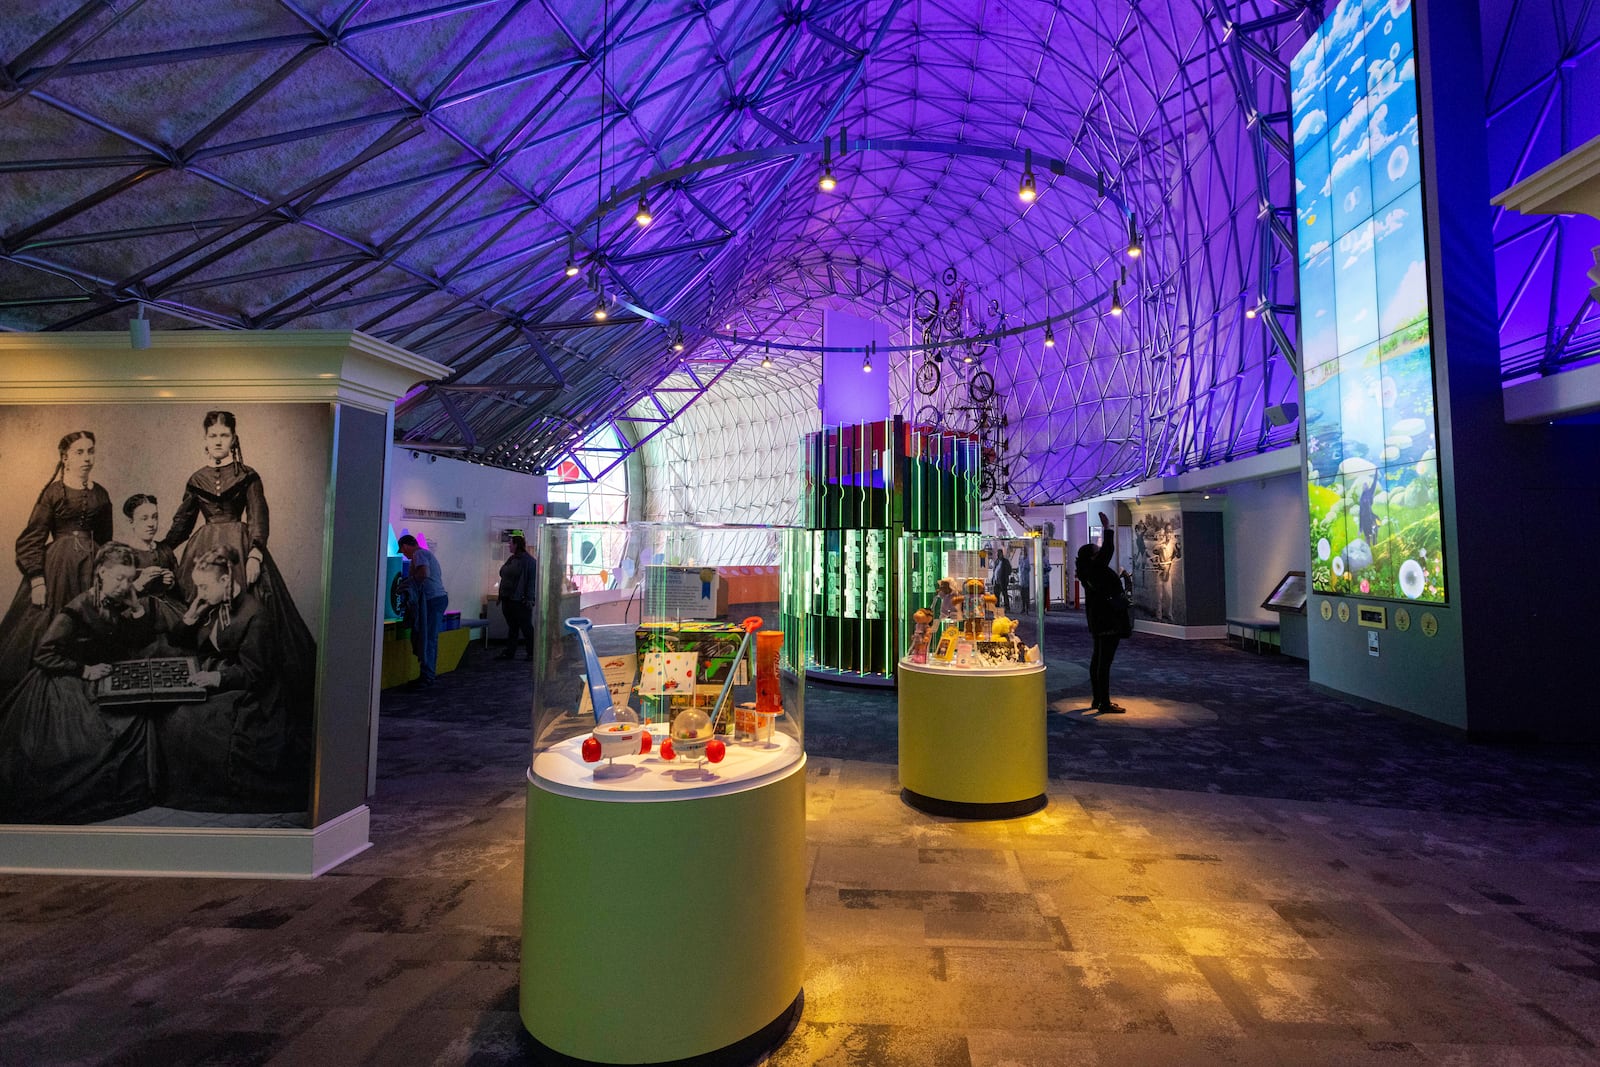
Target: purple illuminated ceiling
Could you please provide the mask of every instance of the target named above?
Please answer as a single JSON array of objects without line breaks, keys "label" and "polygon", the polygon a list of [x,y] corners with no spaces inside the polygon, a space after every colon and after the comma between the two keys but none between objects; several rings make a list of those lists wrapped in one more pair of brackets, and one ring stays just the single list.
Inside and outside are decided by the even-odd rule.
[{"label": "purple illuminated ceiling", "polygon": [[[1584,0],[1482,0],[1491,189],[1497,193],[1600,135],[1600,8]],[[1600,247],[1600,222],[1587,216],[1525,216],[1496,207],[1494,214],[1497,283],[1499,290],[1503,369],[1508,379],[1552,371],[1600,356],[1600,310],[1593,301],[1587,271],[1596,265],[1594,248]]]},{"label": "purple illuminated ceiling", "polygon": [[[120,329],[144,301],[159,328],[360,328],[451,366],[452,377],[401,402],[396,425],[404,441],[516,467],[554,461],[594,424],[629,415],[648,433],[724,376],[754,376],[769,351],[781,382],[805,383],[825,306],[884,317],[905,341],[913,293],[953,266],[986,310],[992,300],[1014,325],[1085,308],[1056,324],[1053,350],[1036,335],[1002,341],[983,358],[1008,401],[1017,499],[1064,499],[1283,445],[1296,427],[1270,427],[1262,411],[1295,395],[1283,64],[1319,16],[1302,5],[1220,0],[779,2],[237,0],[226,2],[36,0],[0,24],[0,325],[12,329]],[[651,192],[653,224],[638,228],[631,199],[578,233],[599,199],[667,170],[722,155],[839,138],[908,141],[1034,152],[1104,178],[1111,195],[1040,169],[1040,198],[1025,210],[1016,195],[1020,165],[974,152],[856,149],[832,160],[839,188],[818,192],[819,157],[803,154],[699,170]],[[1557,121],[1533,100],[1574,47],[1563,30],[1557,47],[1494,56],[1497,147]],[[1557,273],[1556,251],[1527,255],[1548,222],[1501,219],[1504,257],[1524,254],[1534,281],[1508,297],[1508,342],[1544,344],[1561,324],[1531,326],[1541,270]],[[598,254],[611,317],[596,326],[588,268]],[[1113,321],[1100,312],[1125,265],[1127,314]],[[1137,219],[1146,255],[1129,263],[1121,202]],[[1497,159],[1497,176],[1540,166],[1553,134],[1524,160]],[[893,367],[910,411],[906,356]],[[574,251],[586,268],[569,279],[562,266]],[[1581,232],[1559,254],[1577,258]],[[1571,115],[1556,125],[1581,140]]]}]

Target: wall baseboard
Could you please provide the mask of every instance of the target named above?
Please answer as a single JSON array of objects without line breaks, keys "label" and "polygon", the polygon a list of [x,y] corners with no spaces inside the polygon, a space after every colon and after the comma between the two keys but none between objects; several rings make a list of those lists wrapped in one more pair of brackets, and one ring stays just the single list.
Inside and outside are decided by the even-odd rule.
[{"label": "wall baseboard", "polygon": [[0,826],[0,873],[17,873],[168,877],[315,878],[370,847],[370,808],[362,805],[313,829],[194,828],[110,826]]}]

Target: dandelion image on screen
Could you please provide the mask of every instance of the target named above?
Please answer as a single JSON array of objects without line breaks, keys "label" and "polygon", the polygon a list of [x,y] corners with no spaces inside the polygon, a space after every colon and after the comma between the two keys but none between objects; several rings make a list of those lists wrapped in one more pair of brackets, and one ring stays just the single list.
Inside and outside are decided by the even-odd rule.
[{"label": "dandelion image on screen", "polygon": [[1407,559],[1400,564],[1398,579],[1401,593],[1406,597],[1413,600],[1421,598],[1425,590],[1427,578],[1427,572],[1421,563],[1414,559]]}]

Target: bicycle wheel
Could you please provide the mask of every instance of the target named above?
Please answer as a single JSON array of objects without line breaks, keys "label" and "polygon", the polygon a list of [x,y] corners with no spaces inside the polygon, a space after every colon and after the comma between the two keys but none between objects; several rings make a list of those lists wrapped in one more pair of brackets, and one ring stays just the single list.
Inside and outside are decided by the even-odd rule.
[{"label": "bicycle wheel", "polygon": [[[987,340],[974,340],[968,343],[968,350],[975,358],[981,358],[991,346],[991,342]],[[973,323],[971,332],[974,337],[981,337],[991,332],[988,324],[980,321]]]},{"label": "bicycle wheel", "polygon": [[995,496],[997,489],[997,480],[992,470],[985,469],[980,473],[979,491],[981,500],[988,501]]},{"label": "bicycle wheel", "polygon": [[990,399],[995,394],[995,382],[993,376],[988,371],[979,370],[970,377],[968,384],[968,391],[969,397],[974,403],[982,404]]},{"label": "bicycle wheel", "polygon": [[942,376],[938,362],[930,357],[923,360],[918,366],[914,376],[915,385],[918,391],[925,395],[932,395],[938,390]]},{"label": "bicycle wheel", "polygon": [[1000,302],[996,299],[991,299],[988,304],[988,313],[991,318],[996,318],[1001,317]]},{"label": "bicycle wheel", "polygon": [[959,277],[957,270],[952,266],[947,266],[942,273],[941,279],[943,284],[947,287],[952,287],[956,285]]},{"label": "bicycle wheel", "polygon": [[913,315],[917,321],[926,325],[935,322],[938,317],[940,303],[937,292],[931,289],[923,289],[916,293],[913,303]]},{"label": "bicycle wheel", "polygon": [[936,404],[925,404],[918,409],[914,420],[916,425],[927,426],[935,428],[942,428],[943,422],[943,413]]},{"label": "bicycle wheel", "polygon": [[954,337],[960,337],[962,333],[962,307],[957,304],[953,306],[947,305],[940,319],[941,325],[945,332]]}]

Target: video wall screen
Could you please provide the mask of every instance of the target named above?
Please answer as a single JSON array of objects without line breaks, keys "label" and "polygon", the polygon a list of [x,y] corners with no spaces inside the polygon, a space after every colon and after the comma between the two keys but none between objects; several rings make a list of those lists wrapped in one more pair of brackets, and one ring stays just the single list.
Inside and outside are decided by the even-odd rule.
[{"label": "video wall screen", "polygon": [[1299,324],[1305,399],[1312,586],[1317,592],[1442,603],[1446,601],[1425,232],[1421,180],[1411,0],[1342,0],[1291,63],[1298,242]]}]

